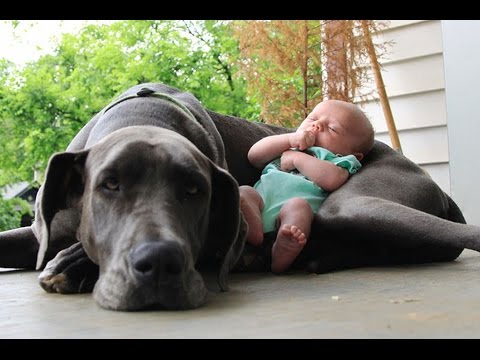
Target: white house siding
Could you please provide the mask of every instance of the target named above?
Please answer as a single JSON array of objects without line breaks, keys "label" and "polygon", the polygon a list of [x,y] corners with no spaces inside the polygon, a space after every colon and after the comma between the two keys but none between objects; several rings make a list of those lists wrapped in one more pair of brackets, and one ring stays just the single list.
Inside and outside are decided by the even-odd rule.
[{"label": "white house siding", "polygon": [[478,88],[480,81],[479,61],[480,57],[480,20],[442,20],[442,26],[445,72],[446,94],[446,102],[448,118],[449,153],[449,168],[451,179],[451,195],[462,211],[468,223],[480,226],[480,194],[478,187],[480,180],[480,170],[473,161],[478,153],[478,135],[480,131],[480,115],[479,111],[480,95]]},{"label": "white house siding", "polygon": [[[377,35],[374,41],[393,41],[393,45],[388,48],[388,56],[381,60],[382,66],[382,74],[404,155],[425,169],[444,191],[450,194],[450,182],[446,108],[443,57],[442,29],[440,20],[392,20],[387,28]],[[357,102],[367,114],[371,120],[376,132],[376,139],[382,141],[391,146],[390,140],[380,102],[377,97]],[[364,93],[368,93],[376,87],[374,81],[365,88]]]}]

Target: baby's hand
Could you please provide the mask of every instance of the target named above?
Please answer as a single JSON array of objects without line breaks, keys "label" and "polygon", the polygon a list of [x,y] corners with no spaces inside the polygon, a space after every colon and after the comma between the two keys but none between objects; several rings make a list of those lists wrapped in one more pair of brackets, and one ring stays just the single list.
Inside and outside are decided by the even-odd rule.
[{"label": "baby's hand", "polygon": [[290,141],[290,147],[293,148],[297,148],[302,151],[314,145],[315,143],[315,136],[312,132],[305,130],[297,130],[296,132],[291,134]]},{"label": "baby's hand", "polygon": [[280,160],[280,164],[281,170],[285,171],[289,171],[295,169],[294,162],[294,157],[299,154],[298,153],[297,151],[289,150],[282,152],[282,154]]}]

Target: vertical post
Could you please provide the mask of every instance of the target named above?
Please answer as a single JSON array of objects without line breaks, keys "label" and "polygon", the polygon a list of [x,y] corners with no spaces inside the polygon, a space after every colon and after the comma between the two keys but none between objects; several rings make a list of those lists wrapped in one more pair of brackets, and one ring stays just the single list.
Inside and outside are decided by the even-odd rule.
[{"label": "vertical post", "polygon": [[398,152],[402,153],[400,142],[394,121],[388,98],[386,92],[383,80],[371,36],[367,20],[361,20],[361,24],[363,31],[368,53],[371,61],[371,66],[373,71],[378,93],[379,93],[381,104],[393,148]]}]

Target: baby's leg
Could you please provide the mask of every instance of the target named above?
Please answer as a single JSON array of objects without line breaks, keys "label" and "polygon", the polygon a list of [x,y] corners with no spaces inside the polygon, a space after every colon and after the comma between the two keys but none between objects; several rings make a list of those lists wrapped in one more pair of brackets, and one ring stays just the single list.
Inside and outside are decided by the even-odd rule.
[{"label": "baby's leg", "polygon": [[311,224],[313,220],[313,213],[311,208],[306,200],[299,198],[292,198],[283,205],[278,218],[280,225],[276,240],[272,249],[272,272],[279,273],[287,270],[299,254],[305,245],[311,229]]},{"label": "baby's leg", "polygon": [[240,197],[240,209],[248,225],[247,242],[255,246],[259,246],[263,241],[263,229],[261,211],[264,205],[262,198],[254,188],[249,186],[244,185],[239,187]]}]

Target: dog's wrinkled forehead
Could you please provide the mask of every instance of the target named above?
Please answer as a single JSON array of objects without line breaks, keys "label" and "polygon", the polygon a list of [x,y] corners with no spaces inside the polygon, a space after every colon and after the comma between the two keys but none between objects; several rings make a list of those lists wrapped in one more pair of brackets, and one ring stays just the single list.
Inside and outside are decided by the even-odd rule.
[{"label": "dog's wrinkled forehead", "polygon": [[92,149],[96,156],[110,155],[112,153],[116,153],[135,144],[142,143],[146,146],[160,146],[174,153],[185,154],[193,154],[196,156],[203,156],[194,144],[184,137],[175,132],[170,130],[152,126],[130,126],[132,127],[123,128],[112,133],[103,139]]},{"label": "dog's wrinkled forehead", "polygon": [[116,131],[103,138],[97,145],[99,148],[103,148],[112,146],[125,144],[134,140],[141,140],[153,144],[162,143],[175,145],[176,143],[180,146],[189,148],[190,150],[194,149],[198,151],[194,144],[183,136],[171,130],[153,126],[132,126],[123,128]]},{"label": "dog's wrinkled forehead", "polygon": [[208,169],[206,156],[201,153],[196,146],[187,139],[175,132],[166,129],[150,126],[133,126],[131,127],[123,128],[114,132],[92,147],[87,163],[92,162],[104,164],[104,166],[97,166],[96,170],[101,171],[103,167],[114,164],[119,167],[136,168],[143,168],[145,169],[157,167],[163,163],[181,164],[186,167],[191,167],[204,169]]}]

